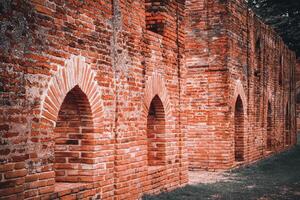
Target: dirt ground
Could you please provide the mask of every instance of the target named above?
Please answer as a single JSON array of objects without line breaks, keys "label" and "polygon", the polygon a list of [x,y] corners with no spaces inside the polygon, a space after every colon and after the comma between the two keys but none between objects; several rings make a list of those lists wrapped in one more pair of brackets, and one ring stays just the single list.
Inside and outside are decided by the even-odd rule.
[{"label": "dirt ground", "polygon": [[199,171],[190,171],[189,174],[189,185],[205,184],[210,184],[222,181],[227,182],[225,181],[230,181],[229,177],[229,173],[227,172],[217,172]]}]

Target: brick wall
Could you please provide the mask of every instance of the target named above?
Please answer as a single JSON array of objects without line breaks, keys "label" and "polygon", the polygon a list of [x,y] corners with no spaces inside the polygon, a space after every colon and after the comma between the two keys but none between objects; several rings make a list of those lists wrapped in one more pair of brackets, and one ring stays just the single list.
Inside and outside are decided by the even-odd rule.
[{"label": "brick wall", "polygon": [[[241,164],[246,164],[287,148],[296,142],[295,131],[295,99],[294,95],[295,87],[295,54],[289,50],[280,37],[269,26],[265,25],[246,7],[246,3],[241,0],[229,1],[207,0],[198,0],[196,1],[187,1],[186,19],[187,23],[186,34],[186,65],[187,71],[185,75],[185,101],[187,105],[184,109],[187,115],[187,128],[188,136],[187,146],[189,158],[189,168],[194,169],[200,168],[213,170],[223,169]],[[244,157],[243,162],[237,162],[235,158],[237,151],[241,146]],[[244,120],[240,120],[240,112],[237,113],[237,103],[242,104]],[[238,127],[244,121],[243,136],[239,136],[242,130]]]},{"label": "brick wall", "polygon": [[[245,103],[248,108],[248,114],[247,118],[248,129],[247,144],[245,149],[248,153],[248,158],[247,162],[251,162],[267,155],[272,152],[277,152],[289,147],[291,144],[295,144],[296,140],[295,133],[295,99],[294,95],[295,87],[295,54],[289,50],[280,37],[270,27],[265,25],[250,11],[245,12],[247,6],[241,1],[236,1],[228,4],[228,8],[232,14],[229,18],[230,39],[229,44],[229,52],[230,58],[228,64],[230,71],[231,92],[235,90],[236,81],[240,81],[246,94]],[[289,121],[289,128],[285,127],[284,121]],[[268,129],[268,121],[271,122]],[[268,142],[270,146],[268,149]]]},{"label": "brick wall", "polygon": [[[163,11],[165,27],[161,28],[158,34],[153,28],[148,29],[146,25],[149,20],[144,1],[95,1],[89,0],[77,1],[44,0],[40,1],[9,0],[1,4],[1,49],[1,94],[1,149],[0,153],[1,165],[0,198],[25,199],[40,197],[48,199],[65,198],[137,199],[146,193],[157,193],[184,185],[187,181],[187,162],[184,158],[184,135],[181,131],[179,108],[180,103],[179,70],[182,64],[183,34],[183,2],[163,2]],[[157,133],[154,140],[147,128],[153,125],[149,118],[153,117],[153,106],[155,120],[153,128]]]},{"label": "brick wall", "polygon": [[[2,199],[64,198],[125,199],[138,199],[144,194],[152,194],[186,185],[188,168],[227,169],[242,163],[248,163],[286,148],[295,143],[295,128],[294,75],[295,57],[269,27],[264,25],[238,1],[199,0],[193,1],[147,1],[41,0],[9,0],[1,3],[0,58],[0,137],[0,195]],[[268,101],[272,109],[267,109]]]},{"label": "brick wall", "polygon": [[296,70],[296,92],[295,90],[296,94],[295,94],[296,96],[296,118],[297,130],[298,134],[300,130],[300,59],[297,59]]}]

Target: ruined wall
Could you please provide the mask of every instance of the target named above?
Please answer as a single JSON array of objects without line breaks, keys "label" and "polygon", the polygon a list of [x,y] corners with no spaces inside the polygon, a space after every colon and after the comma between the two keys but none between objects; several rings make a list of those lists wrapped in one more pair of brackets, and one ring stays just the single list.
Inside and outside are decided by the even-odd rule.
[{"label": "ruined wall", "polygon": [[[182,26],[183,2],[167,2],[163,8],[164,22],[169,26],[158,33],[154,33],[155,29],[147,30],[146,25],[146,11],[144,1],[63,1],[57,0],[35,1],[12,0],[1,2],[1,51],[0,60],[1,118],[0,122],[1,144],[0,156],[1,162],[0,196],[5,199],[10,198],[28,199],[35,197],[50,199],[63,197],[68,198],[137,199],[144,193],[154,193],[175,188],[187,183],[187,161],[184,157],[184,135],[180,130],[180,86],[179,69],[182,64],[183,32]],[[153,145],[164,147],[161,155],[164,159],[164,163],[156,166],[149,165],[147,138],[147,118],[151,113],[150,104],[157,95],[162,103],[165,124],[157,126],[161,131],[162,139]]]},{"label": "ruined wall", "polygon": [[40,197],[47,199],[65,198],[138,199],[144,194],[151,194],[173,189],[187,183],[187,167],[212,170],[229,168],[241,164],[249,163],[270,154],[287,148],[295,143],[295,81],[295,58],[272,29],[260,22],[241,1],[199,0],[175,1],[140,0],[136,1],[48,0],[10,0],[0,2],[1,19],[0,40],[0,114],[0,144],[0,198],[25,199]]},{"label": "ruined wall", "polygon": [[[295,84],[294,80],[295,68],[295,54],[286,47],[282,40],[270,27],[263,24],[247,7],[244,1],[240,0],[232,1],[204,0],[187,1],[186,56],[186,66],[187,70],[185,88],[186,95],[185,100],[187,106],[184,108],[188,119],[187,128],[188,136],[187,147],[189,154],[189,168],[222,169],[252,162],[273,152],[278,152],[295,143],[295,103],[294,98]],[[243,110],[243,122],[235,116],[240,114],[239,109]],[[238,99],[242,100],[239,106]]]},{"label": "ruined wall", "polygon": [[[248,10],[244,1],[231,1],[228,5],[228,9],[230,14],[228,23],[229,47],[229,53],[228,68],[230,72],[230,77],[229,81],[230,87],[232,113],[233,113],[235,99],[237,95],[244,96],[243,103],[245,107],[245,117],[246,123],[244,138],[245,163],[248,163],[268,155],[268,154],[280,151],[296,143],[295,130],[295,99],[294,95],[295,87],[295,54],[287,48],[282,39],[277,35],[275,31],[268,26],[264,24],[254,15],[252,11]],[[237,89],[239,84],[242,85],[241,89]],[[230,124],[235,124],[232,120]]]},{"label": "ruined wall", "polygon": [[296,70],[296,95],[295,93],[296,97],[296,118],[297,130],[298,134],[300,130],[300,59],[297,59]]}]

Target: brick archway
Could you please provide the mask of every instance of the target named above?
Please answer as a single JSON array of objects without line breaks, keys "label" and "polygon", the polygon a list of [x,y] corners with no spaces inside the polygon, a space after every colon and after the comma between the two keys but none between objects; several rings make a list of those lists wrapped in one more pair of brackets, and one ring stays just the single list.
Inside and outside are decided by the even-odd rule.
[{"label": "brick archway", "polygon": [[[145,84],[145,93],[143,103],[142,119],[144,123],[145,136],[144,137],[146,146],[145,147],[148,157],[147,164],[148,162],[148,169],[147,184],[145,184],[149,186],[145,189],[151,191],[156,189],[158,185],[165,187],[167,183],[166,180],[161,180],[161,176],[157,176],[157,174],[165,174],[169,163],[172,163],[175,159],[175,155],[170,152],[174,152],[174,148],[167,141],[172,137],[177,137],[174,135],[170,136],[173,132],[172,128],[174,124],[174,120],[172,120],[170,100],[164,79],[158,72],[153,72],[152,76],[148,77]],[[159,140],[157,141],[152,139],[153,132]],[[160,148],[155,149],[151,148],[151,144]],[[154,127],[152,126],[156,126],[155,131],[152,131],[150,127]],[[153,113],[155,117],[153,119]]]},{"label": "brick archway", "polygon": [[241,98],[243,105],[244,111],[244,115],[247,116],[247,100],[245,92],[242,84],[240,80],[238,80],[237,79],[236,84],[233,97],[231,103],[231,107],[234,108],[235,108],[236,101],[239,95],[240,99]]},{"label": "brick archway", "polygon": [[246,149],[247,145],[245,139],[246,135],[247,119],[247,99],[244,90],[243,86],[240,80],[237,80],[236,83],[233,98],[231,102],[231,106],[233,110],[233,122],[234,129],[233,133],[234,150],[233,148],[234,154],[234,160],[238,162],[240,162],[245,161],[246,157]]},{"label": "brick archway", "polygon": [[[145,90],[144,103],[145,109],[143,110],[147,111],[150,109],[150,105],[152,101],[153,98],[157,95],[160,99],[162,102],[164,109],[166,118],[170,113],[171,111],[170,107],[169,98],[169,97],[165,84],[165,82],[162,76],[156,71],[151,75],[153,76],[149,77],[145,84]],[[145,112],[146,114],[148,113],[146,112]]]},{"label": "brick archway", "polygon": [[[41,116],[49,138],[47,145],[53,149],[55,159],[49,164],[53,164],[52,171],[56,174],[54,177],[56,181],[51,184],[55,184],[54,192],[59,191],[63,183],[68,182],[74,183],[93,182],[102,179],[105,175],[103,167],[99,165],[98,160],[103,160],[101,155],[97,154],[95,150],[100,148],[100,144],[96,140],[103,131],[103,108],[100,89],[96,80],[96,74],[86,62],[84,57],[78,56],[72,56],[58,72],[51,78],[41,110]],[[106,164],[104,160],[102,164]]]},{"label": "brick archway", "polygon": [[72,56],[61,69],[57,72],[55,76],[51,78],[47,92],[44,100],[42,106],[41,117],[51,122],[56,122],[58,114],[61,105],[68,92],[72,89],[77,85],[83,92],[86,95],[90,105],[93,118],[93,122],[95,127],[100,127],[103,116],[103,109],[100,90],[96,81],[95,77],[95,73],[90,66],[85,63],[85,58],[81,56]]}]

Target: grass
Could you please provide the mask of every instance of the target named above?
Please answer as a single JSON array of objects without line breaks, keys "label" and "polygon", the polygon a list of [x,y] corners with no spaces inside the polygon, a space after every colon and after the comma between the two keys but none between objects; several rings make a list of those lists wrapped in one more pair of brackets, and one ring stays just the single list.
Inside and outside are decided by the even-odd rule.
[{"label": "grass", "polygon": [[280,199],[289,200],[293,200],[300,199],[300,143],[292,149],[256,163],[252,165],[228,171],[227,175],[230,180],[217,182],[218,183],[209,184],[187,185],[186,187],[180,188],[168,193],[164,193],[154,196],[144,196],[142,200],[197,200],[201,199],[218,200],[250,200],[254,199],[267,200],[276,200]]}]

